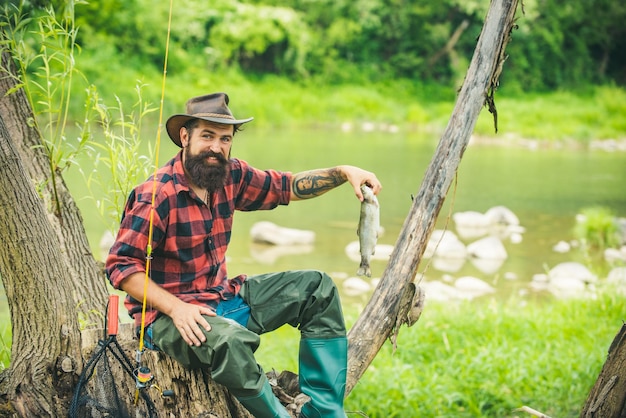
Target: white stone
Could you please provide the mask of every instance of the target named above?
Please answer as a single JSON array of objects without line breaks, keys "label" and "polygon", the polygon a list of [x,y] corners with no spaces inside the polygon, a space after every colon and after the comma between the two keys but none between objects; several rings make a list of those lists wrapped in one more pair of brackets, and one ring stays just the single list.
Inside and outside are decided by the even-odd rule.
[{"label": "white stone", "polygon": [[279,258],[287,256],[306,254],[312,253],[314,249],[313,245],[304,244],[284,245],[272,245],[253,243],[250,248],[250,253],[253,259],[262,264],[270,265],[274,264]]},{"label": "white stone", "polygon": [[472,243],[467,246],[467,251],[470,256],[482,259],[491,259],[502,260],[506,259],[508,255],[504,246],[498,238],[491,236],[479,240]]},{"label": "white stone", "polygon": [[626,285],[626,267],[614,267],[609,273],[607,277],[607,282],[609,283],[622,285]]},{"label": "white stone", "polygon": [[541,273],[537,274],[534,274],[532,277],[532,282],[539,283],[547,283],[549,282],[549,278],[547,274]]},{"label": "white stone", "polygon": [[615,248],[608,248],[604,250],[604,259],[609,262],[622,261],[626,261],[626,254],[624,253],[620,250]]},{"label": "white stone", "polygon": [[485,274],[492,274],[498,271],[504,263],[505,259],[493,259],[477,258],[471,257],[470,261],[478,270]]},{"label": "white stone", "polygon": [[518,244],[522,242],[523,241],[523,237],[522,234],[518,233],[512,233],[509,238],[510,242],[514,244]]},{"label": "white stone", "polygon": [[254,224],[251,228],[250,233],[251,237],[254,242],[278,245],[313,244],[315,240],[315,233],[312,231],[282,227],[268,221],[261,221]]},{"label": "white stone", "polygon": [[371,288],[370,284],[364,280],[360,278],[356,277],[351,277],[343,281],[343,288],[345,293],[349,295],[354,296],[368,292]]},{"label": "white stone", "polygon": [[585,282],[579,279],[574,278],[570,277],[563,277],[559,277],[551,278],[548,286],[548,290],[555,296],[559,298],[568,298],[581,296],[585,294],[586,288]]},{"label": "white stone", "polygon": [[553,251],[560,253],[566,253],[570,251],[571,247],[569,243],[564,241],[560,241],[552,247]]},{"label": "white stone", "polygon": [[470,276],[465,276],[457,279],[454,284],[454,287],[466,295],[471,295],[469,296],[475,297],[493,293],[495,292],[495,289],[490,285],[484,281],[478,278]]},{"label": "white stone", "polygon": [[[465,246],[452,231],[446,230],[441,230],[437,229],[432,232],[424,252],[424,258],[429,258],[433,257],[435,253],[439,254],[439,248],[449,249],[446,251],[451,251],[452,248],[456,252],[465,250]],[[463,250],[460,249],[462,245]]]},{"label": "white stone", "polygon": [[450,273],[454,273],[460,270],[466,262],[466,258],[454,258],[440,257],[437,255],[431,259],[431,263],[432,267],[439,271]]},{"label": "white stone", "polygon": [[484,214],[474,211],[468,211],[464,212],[460,212],[454,213],[452,217],[455,224],[457,233],[464,239],[471,239],[483,236],[487,234],[491,225],[491,221]]},{"label": "white stone", "polygon": [[504,206],[496,206],[486,210],[485,217],[489,220],[492,225],[519,225],[520,223],[518,218],[511,210]]},{"label": "white stone", "polygon": [[563,282],[563,280],[577,280],[584,283],[592,283],[597,281],[597,277],[586,267],[580,263],[576,262],[563,262],[554,267],[549,271],[548,275],[550,282],[557,281]]},{"label": "white stone", "polygon": [[453,287],[446,284],[440,281],[423,281],[420,285],[425,293],[425,301],[437,301],[444,302],[454,300],[459,300],[464,298],[462,294],[458,290]]}]

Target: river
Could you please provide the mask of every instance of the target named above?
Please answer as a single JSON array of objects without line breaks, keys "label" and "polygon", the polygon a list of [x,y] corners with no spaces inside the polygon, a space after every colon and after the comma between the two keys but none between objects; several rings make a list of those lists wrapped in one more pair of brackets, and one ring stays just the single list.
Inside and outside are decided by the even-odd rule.
[{"label": "river", "polygon": [[[463,276],[475,276],[494,286],[499,298],[541,296],[527,290],[533,276],[565,261],[588,261],[578,248],[562,254],[552,250],[557,241],[572,241],[576,214],[590,206],[605,206],[619,216],[626,218],[626,153],[591,150],[584,146],[569,147],[537,142],[532,146],[524,146],[501,139],[496,143],[470,144],[461,161],[456,183],[451,187],[437,222],[437,228],[455,230],[454,223],[449,217],[452,213],[466,211],[484,212],[493,206],[505,206],[516,214],[524,231],[521,243],[503,242],[509,256],[495,272],[484,273],[468,260],[455,272],[437,270],[426,258],[420,265],[420,275],[425,280],[448,280]],[[276,131],[258,130],[252,124],[235,137],[232,154],[262,169],[274,168],[293,172],[342,164],[356,165],[376,173],[385,187],[379,196],[383,233],[378,244],[394,245],[435,150],[439,138],[438,134],[382,130],[344,132],[338,129]],[[319,198],[300,202],[272,211],[237,213],[228,259],[230,276],[241,273],[253,274],[286,269],[314,268],[329,272],[342,289],[342,282],[355,275],[358,264],[346,255],[346,246],[357,239],[356,233],[360,204],[349,187],[345,185]],[[290,247],[284,250],[251,243],[250,228],[258,221],[269,221],[284,227],[313,231],[316,237],[314,245],[306,248]],[[100,257],[99,242],[106,228],[95,214],[93,200],[80,197],[77,201],[85,219],[86,231],[96,257]],[[85,196],[85,184],[75,170],[65,180],[75,196]],[[177,150],[166,136],[162,141],[160,164],[164,163]],[[371,285],[382,275],[387,261],[378,259],[372,263],[372,279],[366,279]],[[344,295],[345,303],[365,303],[371,292],[358,295]],[[600,261],[588,266],[601,274],[606,271],[606,265]],[[2,294],[0,318],[7,315],[6,297]]]}]

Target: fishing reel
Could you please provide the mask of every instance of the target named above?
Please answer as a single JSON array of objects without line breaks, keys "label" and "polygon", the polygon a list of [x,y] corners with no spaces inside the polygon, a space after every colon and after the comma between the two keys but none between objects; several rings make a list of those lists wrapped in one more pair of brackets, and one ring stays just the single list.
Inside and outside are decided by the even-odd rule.
[{"label": "fishing reel", "polygon": [[137,391],[149,388],[149,389],[154,388],[158,390],[162,398],[174,398],[174,390],[164,390],[154,383],[153,384],[154,376],[149,368],[145,366],[141,366],[134,370],[133,373],[135,377]]},{"label": "fishing reel", "polygon": [[136,385],[136,389],[144,389],[150,387],[150,383],[154,378],[149,367],[141,366],[134,370],[133,373],[135,377]]},{"label": "fishing reel", "polygon": [[164,390],[154,383],[154,376],[151,371],[149,367],[141,365],[142,361],[141,360],[143,352],[138,349],[135,354],[137,364],[137,368],[133,370],[133,374],[135,378],[136,386],[136,394],[135,398],[137,399],[139,391],[148,388],[154,388],[158,390],[162,398],[174,399],[174,390]]}]

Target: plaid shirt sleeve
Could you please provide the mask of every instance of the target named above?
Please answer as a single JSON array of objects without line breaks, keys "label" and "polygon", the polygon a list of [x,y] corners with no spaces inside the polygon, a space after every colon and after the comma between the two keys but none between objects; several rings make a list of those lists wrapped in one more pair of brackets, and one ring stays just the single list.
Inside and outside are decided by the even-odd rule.
[{"label": "plaid shirt sleeve", "polygon": [[273,209],[279,205],[285,205],[290,202],[291,184],[291,173],[280,172],[273,170],[261,170],[253,168],[246,162],[242,160],[232,160],[231,174],[233,185],[237,185],[238,189],[233,197],[236,210],[244,211],[265,210]]},{"label": "plaid shirt sleeve", "polygon": [[[151,200],[145,201],[146,195],[138,188],[131,192],[125,206],[117,237],[107,259],[106,267],[108,276],[113,287],[118,288],[124,279],[137,272],[145,273],[146,261],[146,255],[150,225],[150,216],[152,209]],[[164,235],[159,216],[156,210],[153,219],[153,246],[157,245]],[[166,210],[161,203],[161,211]]]}]

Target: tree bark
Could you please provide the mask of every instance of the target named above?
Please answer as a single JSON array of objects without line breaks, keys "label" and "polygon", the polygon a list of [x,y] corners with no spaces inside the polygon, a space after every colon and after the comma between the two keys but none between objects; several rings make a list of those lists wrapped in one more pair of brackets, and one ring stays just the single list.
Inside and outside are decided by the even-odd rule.
[{"label": "tree bark", "polygon": [[[142,365],[149,368],[155,376],[149,387],[143,389],[154,403],[158,412],[158,416],[171,418],[175,417],[224,418],[230,417],[245,418],[251,417],[247,410],[229,393],[227,389],[213,381],[208,370],[189,370],[184,368],[177,362],[164,353],[147,350],[142,353]],[[112,360],[111,364],[117,391],[124,404],[129,406],[134,405],[136,381],[123,370],[118,362]],[[133,334],[134,324],[120,324],[117,340],[128,358],[134,361],[138,343]],[[83,331],[83,356],[88,359],[92,354],[97,343],[103,337],[102,333],[95,330]],[[146,406],[138,402],[136,407],[131,408],[142,416],[148,416],[147,413],[141,414],[141,408]],[[173,391],[173,396],[161,396],[164,391]]]},{"label": "tree bark", "polygon": [[626,324],[624,324],[619,331],[609,349],[607,359],[596,382],[589,395],[580,416],[582,418],[622,418],[626,417]]},{"label": "tree bark", "polygon": [[517,0],[493,0],[488,13],[472,60],[452,114],[400,233],[386,269],[367,306],[349,333],[349,355],[347,393],[352,390],[380,349],[385,340],[404,323],[410,324],[416,321],[421,311],[420,291],[415,291],[413,281],[423,254],[448,190],[454,178],[481,109],[487,101],[490,105],[490,111],[495,114],[493,95],[504,60],[504,50],[510,36],[517,7]]},{"label": "tree bark", "polygon": [[4,114],[0,112],[0,212],[3,226],[0,230],[0,272],[9,303],[13,333],[10,370],[0,378],[0,394],[8,397],[19,416],[28,417],[54,417],[63,415],[64,405],[71,394],[74,383],[74,372],[81,362],[79,328],[74,306],[71,293],[73,284],[63,260],[56,235],[46,216],[46,212],[28,177],[4,123]]},{"label": "tree bark", "polygon": [[[102,328],[102,317],[98,314],[104,310],[107,292],[104,274],[93,257],[84,229],[82,217],[60,173],[55,173],[53,185],[50,162],[42,147],[42,139],[38,131],[29,120],[34,120],[33,112],[23,89],[17,89],[17,72],[9,51],[3,48],[1,52],[0,75],[0,111],[12,142],[19,154],[30,184],[35,185],[46,209],[46,214],[60,245],[60,257],[64,258],[67,269],[66,274],[70,275],[73,289],[73,304],[83,317],[83,323]],[[56,213],[56,207],[60,207],[60,213]]]}]

